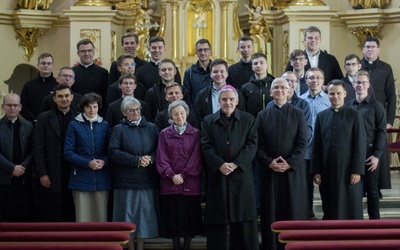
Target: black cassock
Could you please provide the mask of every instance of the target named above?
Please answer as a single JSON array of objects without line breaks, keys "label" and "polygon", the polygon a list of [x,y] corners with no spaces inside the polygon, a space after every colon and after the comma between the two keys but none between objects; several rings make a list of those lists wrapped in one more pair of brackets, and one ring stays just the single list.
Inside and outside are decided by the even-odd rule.
[{"label": "black cassock", "polygon": [[363,219],[362,192],[361,181],[351,186],[350,181],[351,174],[364,174],[366,153],[366,141],[365,130],[362,115],[357,111],[346,106],[342,106],[337,112],[333,108],[329,108],[319,113],[316,118],[311,166],[312,174],[321,174],[321,184],[319,188],[321,196],[324,215],[323,219]]},{"label": "black cassock", "polygon": [[[280,108],[275,104],[260,112],[257,117],[257,124],[259,140],[258,143],[257,158],[260,163],[260,179],[261,183],[260,192],[260,213],[263,245],[263,249],[273,250],[284,247],[278,244],[277,235],[271,232],[271,223],[275,221],[284,220],[302,220],[309,219],[309,213],[307,188],[306,179],[306,170],[304,162],[304,156],[307,146],[308,137],[307,134],[307,127],[303,111],[287,103]],[[281,155],[292,168],[283,173],[273,171],[269,166],[273,160]]]}]

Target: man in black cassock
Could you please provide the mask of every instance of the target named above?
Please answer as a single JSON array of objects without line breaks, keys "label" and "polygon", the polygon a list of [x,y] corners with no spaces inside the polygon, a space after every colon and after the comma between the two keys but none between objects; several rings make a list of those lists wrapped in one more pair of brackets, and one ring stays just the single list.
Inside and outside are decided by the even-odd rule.
[{"label": "man in black cassock", "polygon": [[306,179],[306,169],[304,161],[304,156],[307,146],[308,137],[307,134],[307,126],[303,111],[288,103],[287,98],[289,94],[289,85],[285,78],[276,78],[272,83],[270,92],[274,100],[274,104],[266,109],[258,113],[257,120],[258,138],[258,144],[257,157],[260,163],[260,178],[261,182],[260,195],[260,212],[262,239],[262,247],[266,250],[284,249],[284,246],[278,242],[277,235],[271,231],[271,223],[281,220],[304,220],[310,218]]},{"label": "man in black cassock", "polygon": [[204,117],[201,142],[203,154],[208,166],[208,177],[207,200],[205,212],[205,221],[207,225],[207,249],[224,250],[259,250],[258,242],[257,219],[253,179],[253,171],[251,162],[255,155],[257,147],[257,133],[255,119],[251,114],[243,112],[236,108],[238,101],[238,93],[234,87],[227,85],[221,88],[218,99],[221,107],[219,111]]},{"label": "man in black cassock", "polygon": [[311,167],[314,177],[314,181],[319,187],[324,215],[323,219],[329,220],[336,219],[363,219],[362,197],[363,197],[360,179],[364,173],[366,154],[366,138],[363,117],[359,112],[343,104],[346,95],[345,86],[341,80],[332,80],[327,87],[329,98],[331,103],[331,107],[319,113],[317,116],[315,125]]}]

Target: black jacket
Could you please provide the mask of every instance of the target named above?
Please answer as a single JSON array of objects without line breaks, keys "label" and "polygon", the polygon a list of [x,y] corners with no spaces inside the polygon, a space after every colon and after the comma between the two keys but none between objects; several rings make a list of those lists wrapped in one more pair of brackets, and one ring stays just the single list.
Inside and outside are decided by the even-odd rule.
[{"label": "black jacket", "polygon": [[252,114],[256,119],[258,112],[266,108],[267,105],[272,99],[270,92],[271,85],[274,78],[272,75],[268,74],[266,78],[258,80],[254,75],[250,79],[250,81],[243,85],[241,90],[244,98],[245,103],[246,111]]},{"label": "black jacket", "polygon": [[[11,126],[11,122],[4,115],[0,120],[0,185],[10,185],[12,174],[14,170],[15,165],[22,164],[27,170],[31,168],[33,157],[33,137],[34,129],[33,125],[29,122],[19,117],[19,133],[21,148],[21,157],[23,160],[22,162],[16,164],[12,162],[13,148],[13,132]],[[23,178],[28,178],[27,174],[25,173]]]},{"label": "black jacket", "polygon": [[[41,177],[45,175],[49,176],[51,183],[51,188],[46,191],[60,193],[62,190],[62,183],[64,183],[66,189],[70,174],[67,168],[63,172],[63,158],[64,138],[62,138],[61,129],[57,113],[57,109],[56,107],[51,110],[44,112],[39,115],[35,130],[35,167],[37,176]],[[71,108],[71,120],[79,113],[72,108]]]}]

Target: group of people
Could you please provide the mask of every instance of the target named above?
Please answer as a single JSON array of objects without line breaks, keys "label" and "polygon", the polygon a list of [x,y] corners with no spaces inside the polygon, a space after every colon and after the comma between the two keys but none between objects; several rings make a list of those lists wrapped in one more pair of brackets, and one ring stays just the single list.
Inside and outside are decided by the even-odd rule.
[{"label": "group of people", "polygon": [[20,97],[16,94],[7,94],[2,105],[5,115],[0,121],[0,221],[128,221],[137,224],[137,229],[131,236],[128,248],[144,249],[144,239],[159,236],[171,238],[175,249],[189,249],[192,238],[204,232],[201,202],[205,201],[204,221],[206,225],[207,249],[259,249],[257,219],[260,214],[263,249],[284,249],[270,229],[271,222],[281,220],[302,220],[314,217],[313,208],[314,183],[319,186],[325,219],[363,219],[362,198],[365,191],[368,199],[368,212],[370,219],[379,219],[379,189],[391,187],[386,142],[386,129],[393,125],[396,101],[393,74],[390,66],[379,59],[379,40],[371,36],[365,41],[362,61],[354,53],[344,59],[345,78],[336,58],[320,49],[321,33],[317,27],[312,26],[305,30],[304,41],[307,49],[292,51],[285,74],[275,79],[268,71],[269,66],[266,55],[253,52],[253,40],[248,36],[241,37],[238,43],[241,60],[230,66],[222,59],[211,60],[212,51],[210,41],[201,38],[196,44],[197,62],[185,70],[182,86],[179,71],[172,60],[164,58],[165,42],[160,36],[149,39],[150,63],[135,56],[139,38],[133,33],[124,34],[120,42],[125,52],[112,64],[109,72],[93,63],[95,48],[89,39],[78,41],[77,48],[80,64],[73,67],[62,67],[54,79],[52,72],[55,62],[49,53],[42,54],[38,60],[39,76],[25,84]]}]

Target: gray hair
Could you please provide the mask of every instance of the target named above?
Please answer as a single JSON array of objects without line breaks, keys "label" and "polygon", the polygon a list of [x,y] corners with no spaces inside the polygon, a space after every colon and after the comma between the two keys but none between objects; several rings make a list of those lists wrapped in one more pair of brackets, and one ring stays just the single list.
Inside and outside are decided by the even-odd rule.
[{"label": "gray hair", "polygon": [[142,107],[140,101],[135,98],[131,96],[125,96],[121,104],[121,112],[124,113],[126,109],[132,106]]},{"label": "gray hair", "polygon": [[175,100],[177,101],[173,101],[170,105],[169,103],[168,109],[168,113],[170,118],[172,118],[172,114],[171,113],[174,108],[180,106],[182,106],[185,110],[187,117],[189,114],[189,108],[185,101],[181,100]]},{"label": "gray hair", "polygon": [[273,81],[271,85],[271,90],[277,82],[283,82],[285,83],[287,88],[289,89],[290,87],[288,82],[285,78],[279,77],[280,78],[275,78]]}]

